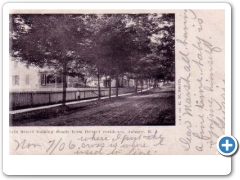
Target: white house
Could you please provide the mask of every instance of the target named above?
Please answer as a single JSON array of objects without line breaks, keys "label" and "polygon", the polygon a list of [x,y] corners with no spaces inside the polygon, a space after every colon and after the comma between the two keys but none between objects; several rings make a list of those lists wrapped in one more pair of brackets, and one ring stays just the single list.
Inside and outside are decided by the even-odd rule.
[{"label": "white house", "polygon": [[[47,67],[43,68],[39,68],[34,66],[30,66],[28,67],[23,63],[19,61],[11,59],[10,58],[9,67],[9,87],[10,91],[20,91],[41,90],[50,90],[58,88],[62,88],[62,78],[59,74],[58,76],[55,70]],[[81,83],[78,77],[72,77],[68,76],[67,79],[68,87],[74,87],[77,83]]]},{"label": "white house", "polygon": [[18,61],[10,59],[9,66],[9,85],[10,91],[19,90],[28,90],[35,89],[39,88],[39,76],[38,71],[39,73],[39,68],[35,67],[29,67],[29,68],[24,64]]}]

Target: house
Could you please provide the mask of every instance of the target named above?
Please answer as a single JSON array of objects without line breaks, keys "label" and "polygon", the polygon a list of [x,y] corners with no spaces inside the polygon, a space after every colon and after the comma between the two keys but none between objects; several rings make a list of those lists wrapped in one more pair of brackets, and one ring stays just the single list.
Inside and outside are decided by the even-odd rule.
[{"label": "house", "polygon": [[[9,68],[10,68],[9,81],[9,87],[10,91],[28,91],[35,90],[52,90],[58,88],[62,88],[62,76],[57,74],[56,70],[53,69],[48,67],[40,68],[39,68],[35,66],[31,66],[27,67],[26,64],[23,63],[17,60],[10,59]],[[85,84],[77,77],[73,77],[67,76],[67,87],[74,87],[77,85]]]},{"label": "house", "polygon": [[9,73],[10,71],[9,78],[9,85],[10,91],[19,90],[26,90],[35,89],[39,88],[39,82],[38,84],[39,79],[39,75],[38,74],[39,68],[35,67],[28,68],[26,65],[16,60],[12,60],[11,58],[9,65]]}]

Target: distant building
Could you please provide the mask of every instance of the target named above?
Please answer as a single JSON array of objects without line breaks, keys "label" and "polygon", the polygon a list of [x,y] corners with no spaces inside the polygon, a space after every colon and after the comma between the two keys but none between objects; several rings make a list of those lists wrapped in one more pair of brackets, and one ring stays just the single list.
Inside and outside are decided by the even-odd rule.
[{"label": "distant building", "polygon": [[[127,76],[122,77],[124,78],[119,78],[119,87],[134,87],[135,85],[135,80],[133,79],[128,79]],[[110,86],[110,82],[111,80],[111,87],[116,87],[116,80],[115,78],[110,80],[111,79],[108,77],[101,77],[100,80],[100,87],[104,87],[107,88]],[[98,80],[99,79],[91,77],[93,78],[88,78],[86,84],[87,86],[92,87],[97,87],[98,85]]]}]

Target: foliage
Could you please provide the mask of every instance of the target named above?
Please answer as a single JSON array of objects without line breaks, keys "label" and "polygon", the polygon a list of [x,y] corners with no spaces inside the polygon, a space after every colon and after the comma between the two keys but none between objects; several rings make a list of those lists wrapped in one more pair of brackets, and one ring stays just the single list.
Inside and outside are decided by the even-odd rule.
[{"label": "foliage", "polygon": [[[98,77],[104,76],[108,76],[117,80],[121,76],[127,75],[132,78],[164,80],[174,80],[175,68],[175,21],[174,14],[20,14],[10,15],[10,51],[12,56],[29,65],[34,65],[40,67],[48,66],[57,70],[63,77],[66,81],[66,76],[77,76],[83,79],[90,76],[94,76]],[[66,82],[63,86],[63,100],[65,103],[66,97]]]}]

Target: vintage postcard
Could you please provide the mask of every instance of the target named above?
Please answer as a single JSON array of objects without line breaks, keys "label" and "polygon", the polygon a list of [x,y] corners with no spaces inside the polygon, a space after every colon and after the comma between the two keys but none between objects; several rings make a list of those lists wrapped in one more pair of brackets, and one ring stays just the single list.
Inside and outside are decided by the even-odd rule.
[{"label": "vintage postcard", "polygon": [[4,64],[8,71],[4,76],[8,81],[8,91],[6,95],[9,99],[7,104],[9,119],[3,119],[9,122],[9,155],[71,155],[75,156],[80,155],[212,155],[220,157],[216,144],[219,137],[232,131],[225,121],[226,117],[231,117],[229,110],[226,110],[226,94],[231,92],[229,73],[225,70],[231,66],[229,39],[230,35],[230,7],[226,4],[211,5],[209,9],[201,8],[166,8],[162,9],[152,5],[146,6],[140,4],[126,8],[114,6],[102,6],[98,8],[94,5],[88,4],[77,8],[65,8],[58,6],[45,9],[34,6],[28,8],[12,6],[8,6],[8,36],[9,52]]}]

